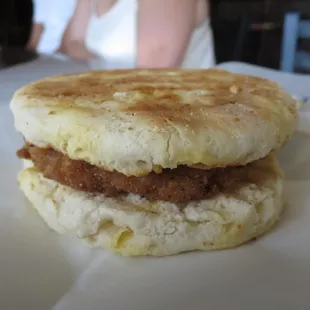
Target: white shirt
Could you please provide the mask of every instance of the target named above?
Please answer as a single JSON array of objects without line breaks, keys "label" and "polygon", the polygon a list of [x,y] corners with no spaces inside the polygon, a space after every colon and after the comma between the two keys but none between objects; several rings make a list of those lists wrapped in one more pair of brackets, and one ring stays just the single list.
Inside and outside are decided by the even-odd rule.
[{"label": "white shirt", "polygon": [[[89,21],[85,42],[88,49],[95,54],[98,55],[97,59],[90,61],[91,67],[95,69],[106,68],[130,68],[135,67],[137,51],[137,20],[138,0],[118,0],[112,8],[106,13],[101,16],[97,16],[94,9]],[[76,0],[34,0],[34,22],[44,24],[44,31],[39,42],[37,49],[39,53],[48,54],[54,54],[60,45],[63,33],[74,11]],[[212,32],[209,24],[209,20],[207,20],[194,30],[183,61],[182,68],[207,68],[215,65],[214,57]]]},{"label": "white shirt", "polygon": [[44,25],[44,31],[41,37],[37,47],[37,52],[45,54],[53,54],[59,47],[61,42],[62,36],[69,21],[73,14],[76,2],[76,0],[33,0],[34,8],[34,14],[33,23],[39,23]]},{"label": "white shirt", "polygon": [[[130,68],[135,67],[137,51],[137,20],[138,0],[118,0],[114,6],[106,13],[101,16],[96,16],[94,7],[88,26],[85,43],[88,49],[95,54],[98,55],[97,59],[90,61],[91,67],[95,69],[106,68],[110,69],[119,68]],[[182,66],[184,68],[207,68],[215,65],[212,31],[208,20],[207,20],[193,31],[190,42],[187,49]]]}]

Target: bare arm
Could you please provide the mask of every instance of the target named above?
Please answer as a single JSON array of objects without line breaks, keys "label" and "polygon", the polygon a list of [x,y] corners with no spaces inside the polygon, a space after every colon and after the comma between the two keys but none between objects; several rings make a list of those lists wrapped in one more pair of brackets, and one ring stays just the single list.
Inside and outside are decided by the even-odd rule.
[{"label": "bare arm", "polygon": [[66,35],[70,37],[70,40],[84,42],[85,37],[91,11],[91,0],[77,0],[76,5],[73,16],[72,17],[65,32]]},{"label": "bare arm", "polygon": [[29,50],[34,51],[36,50],[42,34],[44,30],[44,28],[43,24],[39,23],[33,23],[31,30],[30,37],[26,45],[26,49]]},{"label": "bare arm", "polygon": [[139,0],[138,27],[138,40],[137,63],[137,67],[176,67],[181,65],[191,33],[195,25],[196,0]]},{"label": "bare arm", "polygon": [[91,0],[77,0],[75,11],[66,28],[62,38],[62,42],[59,51],[63,53],[67,54],[74,59],[79,60],[86,60],[94,56],[86,49],[84,42],[90,15],[91,11]]},{"label": "bare arm", "polygon": [[44,24],[46,20],[47,13],[49,10],[49,3],[45,1],[37,0],[33,0],[33,14],[32,18],[33,18],[30,35],[28,39],[28,41],[26,45],[26,49],[34,51],[36,50],[40,41],[45,30],[45,26]]}]

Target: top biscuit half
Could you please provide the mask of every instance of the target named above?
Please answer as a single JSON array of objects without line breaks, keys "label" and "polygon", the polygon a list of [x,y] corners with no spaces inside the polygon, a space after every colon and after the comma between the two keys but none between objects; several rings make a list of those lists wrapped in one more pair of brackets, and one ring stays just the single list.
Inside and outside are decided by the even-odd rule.
[{"label": "top biscuit half", "polygon": [[142,176],[154,171],[160,173],[163,168],[175,168],[180,165],[208,168],[244,165],[263,157],[281,146],[292,134],[296,126],[297,118],[297,105],[295,100],[275,83],[264,79],[237,74],[215,69],[207,70],[190,70],[136,69],[134,70],[94,71],[77,74],[56,76],[39,80],[16,91],[10,105],[14,115],[16,128],[29,142],[41,147],[51,147],[60,151],[73,159],[79,159],[111,171],[117,171],[128,176]]}]

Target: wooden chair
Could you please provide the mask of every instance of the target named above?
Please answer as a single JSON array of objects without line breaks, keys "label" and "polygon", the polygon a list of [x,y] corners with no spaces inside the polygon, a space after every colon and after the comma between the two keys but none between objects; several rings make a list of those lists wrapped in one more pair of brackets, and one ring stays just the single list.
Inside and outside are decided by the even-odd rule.
[{"label": "wooden chair", "polygon": [[310,39],[310,20],[304,20],[300,18],[300,13],[296,12],[288,12],[284,18],[283,32],[282,45],[280,65],[280,70],[288,72],[294,72],[297,68],[299,69],[310,70],[310,52],[302,51],[298,51],[298,39]]}]

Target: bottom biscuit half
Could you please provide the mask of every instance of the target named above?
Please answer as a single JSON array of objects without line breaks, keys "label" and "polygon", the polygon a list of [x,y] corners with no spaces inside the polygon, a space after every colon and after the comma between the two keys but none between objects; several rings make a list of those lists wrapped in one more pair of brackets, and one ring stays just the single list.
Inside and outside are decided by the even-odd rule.
[{"label": "bottom biscuit half", "polygon": [[261,235],[268,231],[280,217],[283,207],[283,176],[275,159],[272,155],[264,160],[272,161],[274,168],[270,176],[267,171],[265,180],[259,184],[246,184],[233,193],[223,193],[209,199],[179,204],[161,201],[149,201],[139,195],[129,194],[116,197],[106,197],[102,195],[96,195],[76,190],[45,178],[34,167],[28,166],[19,173],[19,186],[50,228],[61,234],[67,234],[81,239],[91,246],[108,249],[126,256],[149,255],[161,256],[177,254],[183,252],[197,250],[214,250],[234,247]]}]

